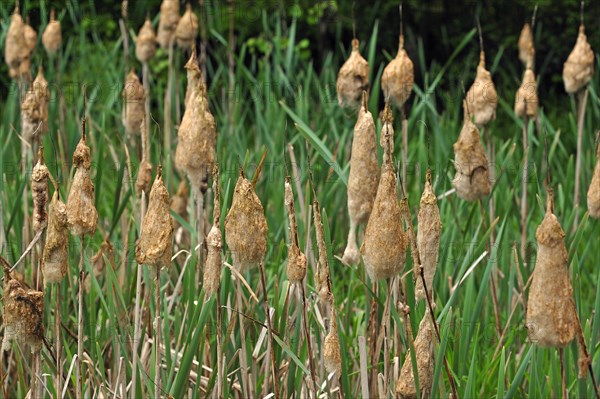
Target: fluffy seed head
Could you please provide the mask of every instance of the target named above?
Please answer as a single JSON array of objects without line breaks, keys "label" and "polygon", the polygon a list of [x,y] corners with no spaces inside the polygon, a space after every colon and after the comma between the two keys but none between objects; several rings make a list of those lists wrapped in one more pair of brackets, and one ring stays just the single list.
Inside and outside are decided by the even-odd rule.
[{"label": "fluffy seed head", "polygon": [[42,42],[45,49],[48,55],[52,56],[56,54],[60,48],[62,41],[61,26],[60,21],[55,19],[55,12],[52,8],[50,15],[50,19],[49,23],[44,31],[42,35]]},{"label": "fluffy seed head", "polygon": [[222,236],[220,228],[220,200],[219,177],[218,165],[215,164],[213,171],[213,190],[214,194],[213,217],[213,225],[206,238],[207,246],[208,250],[204,272],[203,283],[207,299],[217,292],[220,282],[222,266]]},{"label": "fluffy seed head", "polygon": [[396,57],[385,67],[381,80],[381,84],[385,98],[389,98],[397,107],[402,107],[409,98],[413,88],[414,82],[414,66],[412,61],[404,48],[404,36],[401,34],[399,41],[399,48]]},{"label": "fluffy seed head", "polygon": [[579,91],[591,81],[594,71],[594,53],[589,43],[585,34],[585,29],[583,24],[581,24],[579,30],[577,41],[573,49],[564,64],[563,73],[563,79],[566,93],[573,94]]},{"label": "fluffy seed head", "polygon": [[599,131],[598,136],[597,152],[596,155],[597,157],[593,175],[589,188],[587,195],[588,207],[589,212],[591,217],[596,218],[596,219],[600,218],[600,133]]},{"label": "fluffy seed head", "polygon": [[68,227],[66,205],[59,199],[58,190],[55,190],[49,206],[48,219],[48,226],[43,256],[43,270],[42,268],[45,283],[59,283],[63,279],[67,272],[68,268]]},{"label": "fluffy seed head", "polygon": [[157,48],[157,38],[153,27],[149,17],[147,17],[145,22],[138,34],[136,44],[136,57],[140,62],[145,63],[149,61],[155,55]]},{"label": "fluffy seed head", "polygon": [[142,123],[145,116],[145,91],[133,67],[128,74],[122,94],[123,100],[123,123],[128,134],[139,134]]},{"label": "fluffy seed head", "polygon": [[521,31],[520,36],[518,42],[519,58],[523,64],[525,66],[529,64],[533,65],[533,61],[534,53],[532,53],[532,49],[534,49],[533,36],[530,24],[529,23],[525,23]]},{"label": "fluffy seed head", "polygon": [[146,160],[142,160],[139,165],[138,173],[135,184],[136,192],[139,195],[141,195],[142,191],[149,193],[150,183],[152,180],[152,164]]},{"label": "fluffy seed head", "polygon": [[515,103],[514,110],[517,116],[533,118],[537,115],[538,103],[537,86],[535,76],[533,69],[529,66],[525,71],[521,85],[519,88],[515,97]]},{"label": "fluffy seed head", "polygon": [[336,315],[336,311],[332,309],[330,325],[330,330],[324,341],[323,348],[323,359],[325,367],[328,373],[335,373],[336,376],[340,376],[342,371],[342,367],[341,352],[338,334]]},{"label": "fluffy seed head", "polygon": [[174,35],[180,18],[179,11],[179,0],[163,0],[160,9],[160,16],[157,36],[157,40],[161,47],[166,50],[169,46],[172,40],[174,40]]},{"label": "fluffy seed head", "polygon": [[25,41],[24,29],[25,29],[23,20],[17,7],[12,15],[11,14],[9,29],[8,29],[5,41],[5,59],[10,71],[10,76],[14,78],[18,76],[21,63],[28,55],[28,48]]},{"label": "fluffy seed head", "polygon": [[356,109],[360,104],[362,93],[369,90],[369,67],[368,63],[361,55],[359,49],[359,41],[356,39],[352,39],[352,51],[349,57],[340,69],[338,74],[336,87],[339,105],[347,108]]},{"label": "fluffy seed head", "polygon": [[470,110],[474,117],[475,123],[480,126],[484,126],[495,119],[498,100],[496,90],[489,71],[485,67],[485,55],[483,51],[480,52],[480,62],[477,68],[476,77],[474,82],[467,93],[467,100]]},{"label": "fluffy seed head", "polygon": [[191,49],[193,45],[198,32],[198,18],[192,9],[189,3],[186,6],[186,11],[180,19],[178,23],[176,28],[175,35],[177,42],[178,46],[183,49]]},{"label": "fluffy seed head", "polygon": [[85,131],[75,150],[73,157],[73,164],[76,170],[68,197],[66,206],[69,226],[72,234],[77,236],[81,236],[85,234],[92,234],[95,232],[98,216],[94,203],[95,198],[94,193],[94,187],[90,177],[90,168],[91,164],[90,157],[90,148],[86,145]]},{"label": "fluffy seed head", "polygon": [[49,171],[44,161],[43,151],[43,147],[40,147],[38,151],[38,161],[32,171],[32,186],[31,184],[33,203],[33,231],[38,232],[46,227],[48,222],[48,215],[45,207],[48,205],[48,185]]},{"label": "fluffy seed head", "polygon": [[315,284],[317,292],[321,301],[327,304],[333,305],[333,294],[331,288],[331,282],[327,250],[323,225],[319,203],[315,197],[313,204],[313,218],[315,229],[316,238],[318,250],[318,255],[317,272],[315,276]]}]

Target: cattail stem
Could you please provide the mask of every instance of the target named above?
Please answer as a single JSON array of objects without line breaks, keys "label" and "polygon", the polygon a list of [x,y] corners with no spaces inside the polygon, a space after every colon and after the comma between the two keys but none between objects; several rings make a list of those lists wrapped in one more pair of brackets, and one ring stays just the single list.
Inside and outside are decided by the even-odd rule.
[{"label": "cattail stem", "polygon": [[223,377],[223,360],[222,335],[221,337],[222,329],[222,312],[221,301],[220,296],[221,292],[220,283],[217,289],[216,299],[217,305],[217,333],[216,337],[217,343],[217,381],[216,398],[221,399],[222,395]]},{"label": "cattail stem", "polygon": [[172,39],[169,44],[168,55],[168,72],[167,85],[164,100],[164,112],[163,110],[164,120],[163,145],[163,152],[167,158],[165,163],[167,167],[166,169],[167,175],[165,179],[167,183],[170,181],[171,161],[170,163],[171,153],[171,117],[172,107],[171,103],[172,99],[173,83],[173,50],[174,44]]},{"label": "cattail stem", "polygon": [[78,355],[76,366],[76,399],[83,399],[83,363],[82,359],[83,355],[83,311],[83,292],[84,272],[83,268],[84,262],[84,251],[85,235],[81,235],[81,248],[79,264],[78,299],[78,323],[77,346],[77,357]]},{"label": "cattail stem", "polygon": [[249,385],[248,366],[247,361],[246,338],[243,314],[242,311],[242,287],[241,282],[238,277],[236,280],[236,312],[238,315],[239,326],[240,330],[241,348],[241,352],[239,355],[240,369],[242,385],[243,397],[247,398],[251,398],[250,393]]},{"label": "cattail stem", "polygon": [[150,97],[149,74],[149,68],[147,62],[143,62],[143,85],[145,97],[145,131],[141,131],[142,137],[142,148],[143,158],[149,161],[150,157],[149,150],[149,134],[150,114]]},{"label": "cattail stem", "polygon": [[527,200],[528,166],[528,154],[529,150],[528,135],[528,130],[529,118],[524,115],[523,126],[523,162],[522,185],[521,208],[521,241],[520,252],[524,264],[527,263],[526,255],[527,243],[527,239],[526,234],[527,230],[526,226],[527,216]]},{"label": "cattail stem", "polygon": [[408,121],[407,119],[404,104],[401,108],[402,130],[402,180],[403,190],[406,191],[407,174],[408,152]]},{"label": "cattail stem", "polygon": [[589,89],[586,87],[584,91],[578,93],[578,108],[577,131],[577,147],[575,171],[575,188],[574,194],[575,218],[573,228],[573,232],[577,229],[579,220],[579,213],[580,189],[581,158],[582,146],[583,130],[585,119],[585,113]]},{"label": "cattail stem", "polygon": [[[197,235],[198,257],[198,262],[199,268],[203,263],[203,250],[204,236],[203,223],[204,201],[204,197],[205,193],[200,190],[197,190],[196,195],[196,219]],[[199,279],[200,273],[196,273],[196,278]]]},{"label": "cattail stem", "polygon": [[301,289],[302,300],[303,310],[303,325],[307,343],[308,357],[309,369],[311,373],[311,380],[310,386],[316,398],[317,396],[317,384],[313,353],[312,348],[310,330],[308,324],[308,319],[307,304],[304,285],[301,281],[298,285]]},{"label": "cattail stem", "polygon": [[55,315],[55,329],[56,371],[56,387],[57,397],[62,398],[62,361],[61,357],[62,353],[61,325],[61,282],[55,284],[55,298],[56,302]]},{"label": "cattail stem", "polygon": [[566,384],[566,377],[564,359],[564,349],[562,348],[558,348],[559,360],[560,364],[561,384],[561,394],[563,399],[567,399],[568,397],[568,392]]},{"label": "cattail stem", "polygon": [[155,377],[154,375],[155,393],[154,398],[159,399],[161,390],[161,350],[160,346],[161,338],[161,318],[160,314],[161,312],[160,305],[161,307],[160,292],[160,266],[156,264],[155,287],[155,334],[154,338],[155,350]]},{"label": "cattail stem", "polygon": [[233,109],[234,103],[234,98],[235,76],[234,70],[235,66],[234,57],[234,45],[235,47],[234,38],[234,0],[228,0],[229,16],[229,25],[228,48],[228,72],[229,84],[228,103],[229,125],[229,132],[230,136],[233,136],[234,130],[234,113]]},{"label": "cattail stem", "polygon": [[266,315],[268,333],[270,350],[273,385],[273,391],[275,399],[279,398],[279,385],[277,369],[277,365],[275,359],[274,349],[273,344],[273,338],[272,325],[270,315],[270,311],[268,302],[266,284],[264,272],[264,265],[262,261],[259,264],[261,283],[263,291],[263,304],[265,309]]}]

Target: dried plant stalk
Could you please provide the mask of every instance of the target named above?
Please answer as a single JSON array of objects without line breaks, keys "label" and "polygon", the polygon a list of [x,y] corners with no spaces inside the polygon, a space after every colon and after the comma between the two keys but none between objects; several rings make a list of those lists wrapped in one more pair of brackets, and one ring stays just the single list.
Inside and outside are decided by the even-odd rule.
[{"label": "dried plant stalk", "polygon": [[144,89],[133,67],[128,74],[126,80],[122,95],[123,99],[123,123],[128,134],[139,134],[145,115],[145,94]]},{"label": "dried plant stalk", "polygon": [[167,50],[172,39],[174,39],[174,35],[180,18],[179,11],[179,0],[163,0],[160,9],[160,16],[157,37],[158,42],[163,49]]},{"label": "dried plant stalk", "polygon": [[50,20],[44,31],[42,35],[42,43],[48,55],[53,56],[57,53],[60,48],[62,41],[61,26],[60,21],[56,20],[55,15],[55,10],[51,8],[50,16]]},{"label": "dried plant stalk", "polygon": [[284,198],[285,205],[288,213],[290,226],[290,244],[288,249],[287,272],[287,276],[290,283],[294,283],[301,284],[306,275],[307,262],[305,254],[299,249],[298,228],[296,220],[294,200],[290,176],[285,177],[284,189],[285,193]]},{"label": "dried plant stalk", "polygon": [[[433,380],[435,362],[434,355],[434,351],[435,333],[431,318],[427,313],[421,321],[414,345],[418,376],[421,397],[426,398],[430,397]],[[411,358],[408,353],[401,370],[400,376],[396,384],[396,391],[400,398],[405,399],[418,399],[417,396]]]},{"label": "dried plant stalk", "polygon": [[385,68],[381,80],[381,84],[385,98],[389,98],[397,107],[401,108],[409,98],[413,88],[414,82],[414,66],[404,47],[404,35],[401,33],[399,40],[399,48],[396,56]]},{"label": "dried plant stalk", "polygon": [[596,218],[596,219],[600,218],[600,131],[598,134],[598,141],[596,154],[597,158],[592,179],[589,188],[587,195],[588,207],[589,212],[591,217]]},{"label": "dried plant stalk", "polygon": [[465,102],[464,105],[464,122],[458,139],[454,146],[456,174],[452,184],[455,188],[458,196],[463,199],[469,201],[475,201],[480,199],[489,194],[491,190],[491,185],[489,177],[488,163],[486,154],[480,139],[479,132],[475,124],[471,121]]},{"label": "dried plant stalk", "polygon": [[356,230],[359,225],[363,225],[368,222],[376,195],[379,177],[379,166],[377,158],[377,143],[375,126],[372,115],[367,108],[366,92],[363,92],[363,100],[354,129],[347,194],[348,198],[348,212],[350,220],[350,227],[347,245],[343,257],[343,261],[348,264],[356,264],[361,260],[356,240]]},{"label": "dried plant stalk", "polygon": [[219,171],[218,166],[216,163],[213,169],[213,190],[214,194],[213,217],[213,225],[206,238],[207,246],[207,255],[203,279],[205,292],[207,300],[211,296],[216,293],[219,287],[223,261],[222,256],[222,234],[220,228],[220,202]]},{"label": "dried plant stalk", "polygon": [[231,206],[225,220],[225,228],[226,242],[232,254],[233,260],[233,266],[240,271],[255,267],[263,260],[267,250],[267,238],[268,228],[263,207],[259,199],[254,190],[252,183],[241,172],[236,184]]},{"label": "dried plant stalk", "polygon": [[360,105],[361,97],[363,92],[368,92],[369,88],[369,67],[368,63],[361,55],[359,49],[359,42],[356,38],[352,40],[352,51],[349,57],[339,70],[336,85],[338,100],[340,106],[355,109]]},{"label": "dried plant stalk", "polygon": [[[433,281],[437,266],[439,254],[439,249],[442,227],[439,208],[437,204],[437,200],[431,184],[431,170],[427,169],[426,180],[424,190],[420,202],[420,209],[418,215],[417,245],[423,270],[423,274],[430,297],[433,297]],[[426,294],[422,279],[417,274],[416,279],[415,295],[417,299],[426,299]]]},{"label": "dried plant stalk", "polygon": [[148,15],[144,24],[140,30],[137,37],[135,55],[136,53],[136,57],[140,62],[145,63],[154,57],[157,49],[157,38],[154,29]]},{"label": "dried plant stalk", "polygon": [[178,133],[179,139],[175,155],[175,163],[178,169],[186,173],[195,191],[205,192],[207,188],[208,175],[215,160],[216,128],[214,117],[210,111],[205,86],[197,62],[195,50],[193,51],[190,59],[186,65],[188,82],[188,91],[186,95],[186,109]]},{"label": "dried plant stalk", "polygon": [[341,350],[338,335],[337,320],[336,310],[332,308],[330,322],[330,328],[329,332],[325,338],[323,345],[323,360],[325,368],[328,373],[334,373],[338,378],[341,374],[342,368]]},{"label": "dried plant stalk", "polygon": [[386,105],[383,117],[384,126],[382,130],[381,139],[383,143],[384,153],[382,170],[375,199],[366,229],[361,251],[366,270],[372,280],[391,278],[402,272],[406,259],[407,238],[402,226],[401,217],[401,211],[398,199],[396,176],[393,164],[392,153],[393,134],[391,110],[388,103]]},{"label": "dried plant stalk", "polygon": [[33,213],[33,229],[36,233],[42,230],[47,226],[48,220],[48,215],[45,207],[48,205],[48,185],[49,171],[44,161],[43,147],[40,147],[38,151],[38,161],[32,171],[32,183]]},{"label": "dried plant stalk", "polygon": [[518,117],[528,117],[533,118],[537,115],[538,103],[537,86],[534,71],[533,73],[532,63],[530,63],[525,71],[521,85],[518,90],[515,99],[514,111]]},{"label": "dried plant stalk", "polygon": [[153,184],[150,194],[148,209],[142,223],[140,237],[135,248],[136,259],[139,264],[144,264],[150,266],[155,266],[159,269],[162,267],[168,267],[171,263],[172,251],[173,223],[169,209],[170,200],[168,191],[164,184],[162,177],[162,167],[158,166],[157,176]]},{"label": "dried plant stalk", "polygon": [[317,272],[315,276],[315,284],[317,292],[321,301],[332,306],[334,302],[334,299],[331,287],[331,281],[327,249],[322,219],[321,215],[320,206],[315,193],[315,197],[313,203],[313,216],[318,252]]},{"label": "dried plant stalk", "polygon": [[10,344],[14,340],[27,345],[31,348],[32,353],[37,353],[42,349],[44,336],[43,318],[44,298],[43,292],[38,291],[25,287],[18,281],[11,276],[9,270],[5,264],[4,268],[3,289],[3,314],[4,336],[2,344],[2,351],[10,350]]},{"label": "dried plant stalk", "polygon": [[564,64],[563,71],[563,79],[566,92],[570,94],[577,93],[591,81],[594,71],[594,53],[586,38],[584,23],[579,26],[579,34],[575,45]]},{"label": "dried plant stalk", "polygon": [[531,27],[529,23],[525,23],[521,31],[520,36],[518,42],[519,58],[525,67],[530,64],[533,65],[533,58],[534,54],[530,51],[534,48],[533,35]]},{"label": "dried plant stalk", "polygon": [[44,281],[48,283],[60,283],[66,274],[68,269],[68,229],[66,205],[59,199],[58,189],[56,189],[49,205],[48,220],[48,226],[43,256],[43,266],[42,270],[44,277]]},{"label": "dried plant stalk", "polygon": [[495,119],[498,100],[496,90],[489,71],[485,67],[485,53],[481,50],[479,64],[477,68],[476,77],[474,82],[467,93],[467,100],[470,110],[474,117],[475,123],[480,126],[485,126],[490,122]]},{"label": "dried plant stalk", "polygon": [[82,136],[73,154],[73,164],[76,170],[68,197],[66,207],[69,227],[73,235],[80,236],[87,234],[92,234],[95,232],[98,216],[94,203],[94,187],[90,175],[90,169],[91,165],[90,156],[90,148],[86,145],[85,130],[84,126]]},{"label": "dried plant stalk", "polygon": [[575,338],[579,328],[572,288],[568,273],[568,260],[566,247],[564,241],[565,234],[554,212],[554,205],[552,189],[548,189],[548,194],[545,217],[536,230],[536,236],[538,247],[535,267],[529,292],[526,322],[529,337],[532,342],[543,347],[552,347],[563,348]]},{"label": "dried plant stalk", "polygon": [[175,31],[175,35],[177,44],[180,48],[187,50],[191,49],[194,43],[196,37],[198,33],[198,18],[193,11],[190,3],[186,3],[186,10],[182,17],[179,20]]}]

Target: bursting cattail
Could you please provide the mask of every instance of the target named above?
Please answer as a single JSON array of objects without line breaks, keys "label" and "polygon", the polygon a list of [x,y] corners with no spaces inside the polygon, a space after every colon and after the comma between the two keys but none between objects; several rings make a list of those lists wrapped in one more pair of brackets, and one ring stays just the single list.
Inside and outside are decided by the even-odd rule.
[{"label": "bursting cattail", "polygon": [[150,183],[152,180],[152,165],[148,160],[143,159],[139,165],[138,173],[135,184],[136,193],[141,196],[142,191],[149,193]]},{"label": "bursting cattail", "polygon": [[268,228],[263,207],[258,197],[255,192],[252,184],[244,175],[243,171],[240,171],[240,175],[237,181],[234,192],[231,206],[225,220],[225,230],[226,242],[232,254],[233,262],[233,266],[239,271],[255,267],[264,259],[267,249],[267,238]]},{"label": "bursting cattail", "polygon": [[[534,72],[533,73],[532,63],[528,63],[527,67],[525,71],[521,85],[518,90],[515,99],[514,111],[518,117],[525,117],[534,118],[537,114],[538,104],[537,85]],[[532,53],[533,49],[531,49]]]},{"label": "bursting cattail", "polygon": [[338,334],[337,321],[337,316],[335,311],[333,308],[331,312],[330,330],[325,339],[323,345],[323,360],[325,368],[328,373],[333,373],[337,376],[340,376],[342,371],[342,366],[341,351]]},{"label": "bursting cattail", "polygon": [[186,10],[182,17],[179,20],[175,32],[175,36],[177,43],[179,47],[186,50],[191,49],[197,35],[198,31],[198,18],[193,11],[190,3],[186,3]]},{"label": "bursting cattail", "polygon": [[360,260],[360,256],[356,242],[356,230],[359,225],[364,225],[368,222],[376,195],[379,178],[379,166],[377,158],[377,144],[375,124],[372,115],[367,108],[366,92],[363,91],[363,99],[354,130],[352,145],[347,193],[348,199],[348,212],[350,220],[350,227],[347,246],[344,252],[343,261],[347,264],[357,264]]},{"label": "bursting cattail", "polygon": [[206,238],[207,248],[207,256],[204,270],[203,283],[207,299],[215,293],[216,293],[219,287],[223,260],[222,257],[222,234],[220,228],[220,200],[219,175],[218,166],[216,163],[213,169],[213,190],[214,194],[213,217],[213,224]]},{"label": "bursting cattail", "polygon": [[393,134],[391,109],[387,103],[383,115],[384,125],[382,129],[381,138],[384,150],[383,165],[375,199],[366,229],[361,251],[366,270],[372,280],[386,279],[398,275],[404,268],[406,258],[407,238],[402,226],[401,217],[401,211],[398,199],[396,177],[392,156],[393,149],[392,144],[394,139]]},{"label": "bursting cattail", "polygon": [[330,305],[333,305],[333,295],[331,287],[331,280],[329,266],[327,249],[323,225],[319,203],[315,196],[313,203],[313,216],[318,252],[317,272],[315,275],[315,282],[316,290],[321,301]]},{"label": "bursting cattail", "polygon": [[39,108],[39,119],[41,123],[40,130],[41,133],[46,133],[48,130],[49,106],[50,94],[47,82],[43,74],[43,70],[41,64],[38,68],[38,72],[36,77],[33,83],[32,88],[37,100],[37,105]]},{"label": "bursting cattail", "polygon": [[82,136],[77,146],[73,155],[73,164],[76,170],[68,197],[66,207],[69,227],[72,234],[78,236],[82,236],[86,234],[92,234],[95,232],[98,216],[94,203],[94,187],[90,177],[90,169],[91,165],[90,154],[90,148],[86,145],[85,131],[84,127]]},{"label": "bursting cattail", "polygon": [[474,82],[467,93],[467,100],[469,108],[473,115],[476,124],[480,126],[484,126],[495,119],[498,100],[496,90],[489,71],[485,67],[485,54],[482,50],[480,53],[480,61],[477,70]]},{"label": "bursting cattail", "polygon": [[4,335],[2,346],[3,351],[9,350],[11,342],[15,340],[20,343],[27,344],[30,348],[32,353],[38,352],[42,349],[44,337],[43,317],[44,303],[44,293],[39,291],[25,287],[18,281],[11,276],[8,268],[4,268],[3,291],[2,297],[3,303],[3,313]]},{"label": "bursting cattail", "polygon": [[158,42],[163,49],[167,49],[174,38],[175,31],[177,27],[180,18],[179,11],[179,0],[163,0],[160,9],[160,16],[157,37]]},{"label": "bursting cattail", "polygon": [[32,88],[25,93],[25,97],[21,105],[21,123],[22,135],[26,142],[31,144],[36,139],[40,136],[42,132],[43,118],[40,98],[38,98],[37,93]]},{"label": "bursting cattail", "polygon": [[349,57],[339,70],[336,85],[338,100],[340,106],[354,109],[358,107],[361,101],[362,93],[369,90],[369,67],[368,63],[361,55],[359,49],[359,42],[356,38],[352,40],[352,51]]},{"label": "bursting cattail", "polygon": [[49,171],[44,161],[43,147],[40,147],[38,151],[38,161],[32,171],[32,186],[31,184],[33,203],[33,230],[37,233],[46,227],[48,222],[48,215],[45,207],[48,205],[48,187]]},{"label": "bursting cattail", "polygon": [[206,91],[196,57],[196,53],[192,50],[192,55],[186,65],[188,84],[188,93],[186,93],[186,109],[178,133],[178,142],[175,155],[175,165],[188,176],[194,190],[206,191],[207,187],[208,176],[215,160],[216,132],[215,119],[210,111]]},{"label": "bursting cattail", "polygon": [[136,44],[136,49],[135,51],[136,57],[140,62],[145,63],[149,61],[155,55],[157,47],[157,40],[156,35],[149,17],[147,16],[146,20],[144,24],[140,30],[137,37]]},{"label": "bursting cattail", "polygon": [[27,47],[25,42],[24,27],[24,22],[19,12],[19,8],[17,6],[10,18],[10,22],[5,41],[5,60],[9,68],[10,77],[15,78],[19,76],[20,66],[23,61],[28,55]]},{"label": "bursting cattail", "polygon": [[566,247],[564,241],[565,234],[554,212],[554,204],[552,191],[549,187],[546,205],[546,213],[542,222],[536,230],[536,238],[538,246],[535,267],[529,292],[528,304],[526,318],[526,324],[531,341],[543,347],[554,347],[563,348],[575,338],[579,327],[572,288],[568,273],[568,260]]},{"label": "bursting cattail", "polygon": [[173,224],[169,209],[170,200],[168,191],[163,182],[162,175],[162,168],[159,164],[156,178],[153,184],[150,194],[147,212],[142,222],[140,238],[137,240],[135,251],[136,259],[139,264],[144,264],[149,266],[166,267],[171,264],[172,250]]},{"label": "bursting cattail", "polygon": [[588,207],[589,212],[591,217],[596,218],[596,219],[600,218],[600,133],[599,131],[598,136],[598,141],[596,153],[597,158],[592,179],[589,188],[587,195]]},{"label": "bursting cattail", "polygon": [[56,54],[60,48],[62,41],[61,26],[60,21],[56,20],[55,15],[54,9],[52,9],[50,15],[50,20],[47,26],[42,35],[42,42],[45,49],[48,55],[52,56]]},{"label": "bursting cattail", "polygon": [[590,82],[594,72],[594,53],[589,43],[585,34],[585,28],[582,23],[579,28],[579,34],[575,46],[564,63],[563,74],[563,79],[566,93],[573,94],[578,92]]},{"label": "bursting cattail", "polygon": [[143,120],[145,116],[145,91],[134,69],[132,67],[126,78],[125,86],[122,93],[123,99],[123,123],[128,134],[139,134]]},{"label": "bursting cattail", "polygon": [[457,141],[453,146],[455,157],[454,163],[456,168],[456,174],[452,182],[458,196],[463,199],[469,201],[475,201],[480,199],[489,194],[491,190],[491,185],[489,177],[488,163],[486,154],[480,139],[479,132],[475,124],[471,121],[469,113],[465,102],[463,102],[464,112],[464,119],[463,126]]},{"label": "bursting cattail", "polygon": [[533,65],[533,61],[534,53],[532,53],[532,49],[534,49],[533,35],[531,27],[529,23],[525,23],[522,29],[518,40],[518,44],[519,58],[525,67],[530,64]]},{"label": "bursting cattail", "polygon": [[384,97],[392,100],[397,107],[402,107],[409,98],[413,88],[414,82],[414,66],[412,61],[404,48],[404,36],[400,34],[399,47],[396,57],[385,67],[381,80],[382,89],[384,93]]},{"label": "bursting cattail", "polygon": [[45,244],[44,248],[42,270],[45,282],[50,283],[60,283],[68,271],[68,227],[66,206],[59,198],[59,193],[57,188],[49,205],[48,218],[48,225]]},{"label": "bursting cattail", "polygon": [[288,250],[287,268],[286,268],[288,280],[292,283],[296,283],[301,284],[306,275],[307,262],[305,254],[299,249],[298,230],[295,213],[295,209],[292,186],[291,185],[291,179],[288,175],[285,179],[284,188],[284,201],[288,213],[290,226],[290,244]]},{"label": "bursting cattail", "polygon": [[[418,218],[417,245],[423,270],[423,274],[430,298],[433,298],[433,283],[438,261],[440,240],[442,227],[439,208],[437,204],[437,200],[431,184],[431,170],[428,169],[426,175],[426,182],[420,202],[420,206]],[[415,298],[420,299],[425,299],[426,295],[422,280],[420,276],[416,276]]]},{"label": "bursting cattail", "polygon": [[[430,397],[433,380],[435,361],[434,357],[435,353],[434,350],[435,334],[434,329],[430,315],[426,314],[421,321],[418,330],[417,336],[414,342],[414,346],[421,397],[426,398]],[[418,399],[416,391],[415,382],[412,363],[410,354],[407,354],[401,370],[400,376],[396,384],[396,391],[401,399]]]}]

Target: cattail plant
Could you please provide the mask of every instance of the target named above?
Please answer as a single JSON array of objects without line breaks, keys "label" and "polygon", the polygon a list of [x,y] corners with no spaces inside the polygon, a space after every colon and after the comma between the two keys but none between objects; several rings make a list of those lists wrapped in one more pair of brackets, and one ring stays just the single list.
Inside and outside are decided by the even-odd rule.
[{"label": "cattail plant", "polygon": [[350,226],[347,245],[343,255],[343,262],[347,264],[357,264],[360,260],[360,255],[356,241],[356,231],[359,225],[364,225],[368,222],[376,195],[379,177],[379,166],[377,158],[377,147],[376,132],[373,117],[367,107],[367,94],[363,90],[363,99],[354,130],[351,155],[347,194],[348,198],[348,212],[350,220]]},{"label": "cattail plant", "polygon": [[25,25],[17,5],[12,15],[11,15],[9,28],[6,35],[5,44],[5,58],[9,71],[10,78],[17,78],[21,76],[21,65],[29,56],[29,51],[25,37]]},{"label": "cattail plant", "polygon": [[596,219],[600,218],[600,130],[597,134],[596,162],[594,170],[592,179],[587,193],[588,209],[591,217],[596,218]]},{"label": "cattail plant", "polygon": [[[239,271],[255,267],[264,259],[267,249],[267,238],[268,228],[263,207],[259,199],[254,190],[253,184],[245,177],[244,172],[240,169],[240,175],[237,181],[234,192],[231,206],[225,220],[225,230],[226,242],[232,254],[233,262],[233,266]],[[252,231],[252,235],[247,233]]]},{"label": "cattail plant", "polygon": [[333,373],[338,377],[341,375],[342,371],[341,349],[338,335],[337,318],[336,312],[333,307],[331,311],[329,332],[325,338],[323,345],[323,360],[325,368],[328,373]]},{"label": "cattail plant", "polygon": [[144,24],[139,31],[137,36],[135,53],[137,58],[140,62],[145,63],[149,62],[154,56],[156,52],[157,48],[157,38],[149,16],[147,16]]},{"label": "cattail plant", "polygon": [[533,63],[533,54],[531,51],[534,47],[533,35],[532,30],[532,26],[526,22],[523,27],[520,34],[518,41],[518,46],[519,58],[525,67],[526,66]]},{"label": "cattail plant", "polygon": [[331,286],[331,278],[327,250],[323,225],[319,203],[316,197],[316,193],[313,192],[314,197],[313,204],[313,222],[315,227],[315,231],[318,253],[317,272],[315,276],[315,285],[320,301],[329,306],[334,305],[334,299]]},{"label": "cattail plant", "polygon": [[49,56],[55,56],[58,52],[62,43],[61,25],[60,21],[56,20],[55,14],[55,10],[51,8],[50,16],[50,20],[44,31],[42,35],[42,43],[46,51]]},{"label": "cattail plant", "polygon": [[55,190],[49,205],[48,218],[48,225],[43,256],[43,267],[44,281],[47,283],[60,283],[66,274],[68,267],[68,229],[66,205],[60,200],[58,188]]},{"label": "cattail plant", "polygon": [[204,272],[203,280],[203,284],[205,291],[206,299],[217,292],[220,284],[221,271],[223,262],[222,255],[222,235],[220,227],[220,200],[219,173],[218,166],[216,163],[213,170],[213,191],[214,195],[213,214],[213,224],[206,238],[207,248],[207,255]]},{"label": "cattail plant", "polygon": [[296,220],[294,200],[290,176],[286,176],[284,184],[284,200],[289,219],[290,240],[290,244],[288,248],[287,273],[287,277],[291,284],[301,284],[306,275],[307,262],[305,254],[299,249],[298,230],[298,226]]},{"label": "cattail plant", "polygon": [[463,125],[457,141],[453,146],[455,157],[454,162],[456,169],[456,174],[452,182],[458,196],[463,199],[469,201],[477,201],[490,193],[491,187],[489,176],[487,156],[480,139],[480,135],[476,126],[471,120],[471,115],[466,102],[463,102],[464,118]]},{"label": "cattail plant", "polygon": [[402,226],[401,213],[398,197],[396,178],[393,162],[393,152],[394,134],[392,125],[393,121],[389,102],[385,107],[382,118],[384,124],[381,134],[381,144],[384,150],[382,170],[375,199],[365,232],[364,240],[361,247],[361,251],[366,270],[372,280],[386,279],[399,275],[404,268],[406,258],[407,238]]},{"label": "cattail plant", "polygon": [[48,204],[48,187],[49,171],[44,161],[43,147],[40,147],[38,151],[38,161],[32,171],[32,186],[31,184],[33,203],[33,231],[37,233],[47,227],[48,222],[48,214],[46,208]]},{"label": "cattail plant", "polygon": [[175,32],[175,36],[178,46],[182,49],[187,50],[191,49],[195,41],[195,39],[198,33],[198,18],[193,11],[190,3],[187,3],[185,12],[179,20]]},{"label": "cattail plant", "polygon": [[[585,120],[585,110],[587,102],[588,91],[587,86],[591,80],[594,72],[594,53],[587,39],[585,32],[585,27],[583,21],[583,9],[584,3],[582,0],[581,5],[581,20],[578,37],[575,45],[564,64],[563,73],[563,79],[566,92],[571,95],[577,95],[578,102],[577,137],[577,149],[575,169],[575,177],[574,202],[576,209],[579,207],[580,195],[581,151],[582,152],[583,127]],[[573,227],[576,230],[579,218],[579,213],[577,210]]]},{"label": "cattail plant", "polygon": [[[428,288],[429,295],[433,297],[433,282],[438,262],[441,233],[442,227],[439,208],[437,204],[437,200],[431,182],[431,171],[429,168],[426,173],[426,178],[425,185],[420,202],[420,207],[418,215],[417,242],[425,283]],[[415,295],[417,299],[425,299],[426,295],[422,280],[418,275],[416,278]]]},{"label": "cattail plant", "polygon": [[[430,315],[426,314],[421,321],[418,330],[417,336],[414,342],[414,346],[420,393],[422,398],[426,398],[430,397],[434,374],[435,358],[434,344],[435,340],[435,330]],[[413,367],[410,354],[407,354],[401,370],[400,376],[396,384],[396,393],[403,399],[418,399],[416,389]]]},{"label": "cattail plant", "polygon": [[145,96],[144,89],[134,69],[132,67],[126,78],[125,84],[122,95],[123,97],[123,123],[128,134],[140,134],[142,122],[145,116],[145,111],[144,107],[145,103]]},{"label": "cattail plant", "polygon": [[359,49],[359,41],[355,37],[352,41],[352,50],[349,57],[339,70],[336,85],[339,106],[347,108],[356,109],[360,105],[363,92],[368,92],[369,88],[369,67],[368,63],[361,55]]},{"label": "cattail plant", "polygon": [[173,39],[180,18],[179,11],[179,0],[163,0],[161,4],[160,11],[159,28],[158,26],[157,41],[164,50],[168,49]]},{"label": "cattail plant", "polygon": [[466,100],[470,110],[473,115],[475,124],[481,126],[485,126],[495,119],[498,100],[496,90],[489,71],[485,67],[485,53],[483,49],[483,41],[480,35],[480,59],[476,74],[475,80],[467,93]]}]

